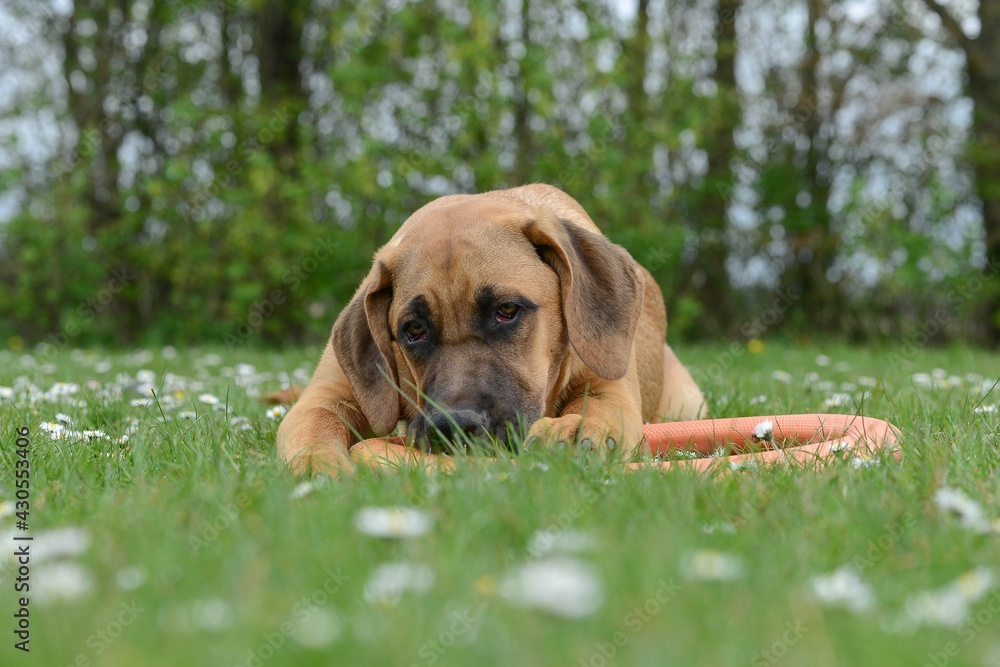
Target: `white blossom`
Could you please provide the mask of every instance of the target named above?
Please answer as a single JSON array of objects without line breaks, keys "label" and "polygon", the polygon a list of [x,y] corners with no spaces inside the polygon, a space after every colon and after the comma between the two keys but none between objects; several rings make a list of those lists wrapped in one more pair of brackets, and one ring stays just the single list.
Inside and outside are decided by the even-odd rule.
[{"label": "white blossom", "polygon": [[274,420],[280,420],[287,412],[287,408],[282,405],[276,405],[268,408],[265,412],[266,418]]},{"label": "white blossom", "polygon": [[363,596],[368,603],[383,606],[394,606],[398,604],[405,592],[426,593],[434,584],[434,574],[427,565],[402,562],[380,564],[374,571],[364,586]]},{"label": "white blossom", "polygon": [[354,518],[355,527],[361,532],[367,535],[386,538],[412,538],[421,536],[430,529],[433,522],[431,516],[418,509],[405,507],[365,507],[358,511]]},{"label": "white blossom", "polygon": [[734,580],[742,577],[745,569],[743,562],[738,556],[711,549],[700,549],[683,555],[681,562],[681,570],[687,578],[698,580],[717,581]]},{"label": "white blossom", "polygon": [[995,578],[990,569],[978,568],[964,574],[953,582],[935,591],[924,591],[909,597],[904,604],[905,614],[914,625],[936,625],[948,627],[958,627],[969,614],[969,607],[983,597],[994,586]]},{"label": "white blossom", "polygon": [[593,567],[578,560],[566,557],[555,557],[527,563],[506,574],[500,583],[500,594],[509,602],[517,606],[533,608],[566,618],[579,618],[595,613],[604,602],[604,589],[602,581]]},{"label": "white blossom", "polygon": [[842,606],[856,613],[867,611],[873,607],[875,598],[870,586],[862,579],[854,566],[845,565],[831,573],[812,577],[810,584],[813,592],[819,601],[827,605]]},{"label": "white blossom", "polygon": [[756,440],[772,442],[773,440],[773,424],[771,420],[764,420],[756,425],[753,430],[753,436]]},{"label": "white blossom", "polygon": [[934,493],[934,504],[941,510],[956,515],[961,525],[974,531],[983,533],[991,531],[991,526],[981,505],[959,489],[948,487],[941,487]]}]

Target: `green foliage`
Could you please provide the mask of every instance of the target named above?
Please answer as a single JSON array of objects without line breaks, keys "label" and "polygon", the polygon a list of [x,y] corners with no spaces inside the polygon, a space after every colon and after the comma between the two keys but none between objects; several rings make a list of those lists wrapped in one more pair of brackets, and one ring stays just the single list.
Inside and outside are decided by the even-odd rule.
[{"label": "green foliage", "polygon": [[[12,114],[55,113],[68,132],[41,177],[25,178],[25,165],[13,165],[0,182],[20,195],[20,211],[2,227],[0,250],[0,340],[26,340],[221,342],[238,346],[324,340],[335,315],[351,296],[375,251],[412,212],[441,193],[482,191],[536,181],[557,184],[576,197],[606,233],[648,267],[665,291],[674,336],[735,336],[779,286],[810,291],[777,326],[802,332],[823,321],[828,332],[892,336],[887,327],[844,325],[837,312],[849,301],[859,311],[893,305],[924,315],[938,305],[928,287],[971,278],[972,239],[946,253],[926,229],[912,229],[883,213],[857,189],[846,207],[829,209],[829,155],[803,152],[801,140],[823,136],[836,108],[823,116],[816,95],[847,83],[829,80],[789,98],[799,66],[772,74],[760,99],[784,112],[778,125],[765,127],[766,156],[760,161],[732,140],[743,100],[734,83],[703,73],[716,52],[712,39],[683,41],[661,23],[714,18],[695,2],[650,9],[648,35],[639,34],[602,2],[507,5],[475,1],[465,10],[443,12],[431,1],[390,9],[381,3],[252,2],[106,3],[80,2],[75,15],[41,22],[41,37],[64,50],[63,68],[50,88],[67,90],[65,101],[44,88],[18,102]],[[849,278],[833,285],[825,276],[841,257],[861,249],[887,258],[901,247],[909,259],[859,291]],[[733,290],[728,259],[755,256],[770,257],[775,280]],[[727,219],[740,187],[755,193],[761,224],[750,233],[734,233]],[[958,194],[953,182],[935,181],[928,216],[934,226],[946,225]],[[957,309],[948,304],[957,335],[987,291]],[[915,265],[930,254],[951,265],[943,282]],[[864,222],[864,231],[845,240],[841,228],[852,214]],[[774,252],[767,228],[781,227],[788,248]],[[670,63],[642,74],[658,48]],[[26,4],[19,9],[26,20],[40,17]],[[812,196],[807,207],[795,204],[802,192]],[[732,22],[731,8],[713,19]],[[732,56],[736,43],[717,47]],[[808,266],[815,255],[824,267]]]},{"label": "green foliage", "polygon": [[[12,648],[12,635],[0,648],[2,664],[142,666],[293,665],[602,665],[603,651],[616,653],[606,664],[707,666],[768,664],[893,665],[935,664],[954,645],[952,665],[987,665],[996,649],[996,587],[968,608],[956,628],[945,624],[962,600],[938,594],[942,622],[910,627],[906,623],[929,596],[977,567],[996,572],[997,534],[979,534],[933,501],[941,486],[963,490],[991,521],[1000,515],[998,413],[974,409],[998,402],[974,374],[996,366],[993,354],[963,350],[804,348],[769,344],[757,355],[738,345],[686,347],[677,351],[707,392],[716,417],[834,410],[883,418],[901,427],[904,459],[861,466],[848,458],[824,468],[781,466],[703,477],[678,472],[630,472],[568,449],[538,448],[517,464],[461,461],[452,475],[430,475],[414,469],[385,475],[362,469],[355,478],[315,483],[310,493],[279,464],[273,444],[277,425],[248,391],[274,389],[284,372],[308,375],[320,350],[131,352],[67,351],[43,359],[0,351],[0,388],[16,387],[0,404],[0,431],[10,438],[0,450],[0,507],[14,506],[15,428],[30,428],[32,554],[30,659]],[[553,558],[539,547],[576,542],[581,551],[557,554],[592,566],[604,592],[595,610],[578,618],[563,618],[509,601],[502,583],[517,567]],[[354,519],[365,506],[417,508],[434,520],[428,533],[410,540],[379,539],[360,533]],[[394,561],[429,567],[435,578],[427,591],[404,591],[398,601],[372,599],[370,582],[379,566]],[[859,612],[817,599],[812,578],[850,567],[871,590],[872,606]],[[731,580],[700,579],[684,566],[697,554],[735,558],[742,567]],[[88,536],[81,551],[41,558],[42,535],[61,545],[81,543],[47,532],[72,528]],[[107,437],[54,439],[38,427],[61,413],[71,419],[70,431],[103,430]],[[78,393],[32,400],[31,383],[46,392],[56,380],[78,384]],[[140,375],[157,386],[158,405],[131,404]],[[13,588],[17,564],[8,555],[0,565],[0,578]],[[14,594],[0,595],[0,611],[10,622],[17,607]],[[572,581],[553,598],[572,608]],[[844,392],[852,398],[832,408],[826,401]],[[471,628],[454,622],[464,613],[475,617]],[[203,392],[220,398],[215,406],[199,398]],[[800,635],[787,635],[789,624],[806,628]]]}]

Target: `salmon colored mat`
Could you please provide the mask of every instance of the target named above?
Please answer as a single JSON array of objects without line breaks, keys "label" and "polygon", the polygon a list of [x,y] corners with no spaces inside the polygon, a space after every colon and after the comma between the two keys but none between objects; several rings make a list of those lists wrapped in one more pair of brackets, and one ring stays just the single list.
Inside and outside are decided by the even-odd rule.
[{"label": "salmon colored mat", "polygon": [[[652,455],[668,455],[680,451],[694,452],[708,458],[698,458],[630,463],[629,468],[633,470],[648,468],[689,468],[701,471],[720,468],[731,469],[749,465],[764,465],[781,462],[797,462],[806,463],[838,455],[868,459],[884,451],[901,460],[902,452],[898,445],[899,429],[885,421],[869,417],[834,414],[797,414],[717,419],[655,424],[647,424],[644,428],[646,445]],[[350,454],[357,463],[379,468],[419,465],[447,470],[455,466],[452,456],[427,453],[406,445],[402,437],[365,439],[351,447]],[[771,439],[754,437],[754,431],[766,421],[771,421]],[[724,455],[710,456],[722,447]]]}]

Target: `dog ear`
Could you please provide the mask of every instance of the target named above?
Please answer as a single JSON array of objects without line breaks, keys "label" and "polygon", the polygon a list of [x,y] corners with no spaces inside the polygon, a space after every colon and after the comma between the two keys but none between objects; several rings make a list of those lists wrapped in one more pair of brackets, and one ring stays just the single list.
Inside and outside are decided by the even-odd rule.
[{"label": "dog ear", "polygon": [[623,377],[629,366],[633,341],[642,309],[644,290],[633,259],[624,248],[612,243],[602,235],[591,232],[544,211],[542,216],[525,226],[524,233],[533,244],[542,259],[554,269],[560,280],[563,307],[570,343],[585,364],[600,377],[611,380]]},{"label": "dog ear", "polygon": [[379,435],[389,433],[397,424],[399,413],[398,374],[391,342],[388,319],[392,295],[391,274],[383,263],[377,261],[362,287],[341,313],[333,328],[332,343],[337,359],[372,430]]}]

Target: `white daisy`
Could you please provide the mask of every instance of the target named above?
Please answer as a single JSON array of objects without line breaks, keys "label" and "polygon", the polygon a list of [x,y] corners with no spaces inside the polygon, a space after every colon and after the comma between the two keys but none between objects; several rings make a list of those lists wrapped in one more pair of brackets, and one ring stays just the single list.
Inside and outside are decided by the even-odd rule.
[{"label": "white daisy", "polygon": [[137,366],[145,365],[153,359],[153,354],[148,350],[137,350],[126,357],[125,361],[128,365]]},{"label": "white daisy", "polygon": [[55,422],[68,426],[72,424],[72,418],[67,415],[63,413],[57,413],[55,418]]},{"label": "white daisy", "polygon": [[231,605],[227,602],[218,598],[210,598],[203,600],[195,600],[190,607],[191,620],[196,628],[212,631],[219,631],[227,629],[232,625],[234,615]]},{"label": "white daisy", "polygon": [[79,385],[75,383],[57,382],[45,393],[45,398],[50,401],[58,401],[60,397],[76,394],[79,390]]},{"label": "white daisy", "polygon": [[0,386],[0,400],[12,400],[15,394],[13,387],[4,386]]},{"label": "white daisy", "polygon": [[142,369],[137,372],[135,376],[136,380],[140,383],[145,384],[151,384],[155,383],[156,379],[156,374],[151,370],[146,369]]},{"label": "white daisy", "polygon": [[66,430],[67,430],[63,424],[56,422],[42,422],[39,427],[42,431],[49,433],[54,438],[58,439],[64,436]]},{"label": "white daisy", "polygon": [[829,356],[821,354],[815,358],[815,362],[818,366],[825,367],[830,366],[831,360]]},{"label": "white daisy", "polygon": [[825,407],[838,407],[846,405],[850,405],[853,401],[853,397],[851,394],[840,392],[836,392],[824,400]]},{"label": "white daisy", "polygon": [[787,384],[791,382],[793,378],[791,374],[785,371],[780,370],[776,370],[771,373],[771,379]]},{"label": "white daisy", "polygon": [[208,405],[216,405],[220,403],[220,399],[212,394],[208,393],[204,393],[198,396],[199,401]]},{"label": "white daisy", "polygon": [[764,420],[755,426],[753,430],[753,436],[755,440],[773,442],[773,424],[771,420]]},{"label": "white daisy", "polygon": [[7,501],[0,501],[0,519],[3,519],[13,515],[15,512],[15,506],[13,502]]},{"label": "white daisy", "polygon": [[810,581],[811,588],[815,596],[821,603],[833,606],[842,606],[856,613],[864,612],[872,608],[874,604],[874,595],[869,585],[863,581],[854,566],[845,565],[831,573],[812,577]]},{"label": "white daisy", "polygon": [[87,596],[95,588],[94,579],[90,572],[80,564],[73,562],[57,562],[39,566],[32,574],[32,602],[36,599],[43,604],[64,601],[73,601]]},{"label": "white daisy", "polygon": [[430,529],[433,521],[429,514],[417,509],[405,507],[364,507],[357,512],[354,518],[355,527],[361,532],[367,535],[386,538],[412,538],[421,536]]},{"label": "white daisy", "polygon": [[123,590],[135,590],[145,583],[147,579],[147,573],[142,567],[136,566],[129,566],[117,571],[115,576],[115,580],[119,588]]},{"label": "white daisy", "polygon": [[974,531],[983,533],[991,531],[990,524],[981,505],[959,489],[947,487],[941,487],[934,494],[934,504],[941,510],[956,515],[961,525]]},{"label": "white daisy", "polygon": [[253,426],[248,418],[241,416],[237,416],[230,419],[230,427],[237,431],[253,431]]},{"label": "white daisy", "polygon": [[744,566],[742,560],[737,556],[711,549],[701,549],[686,554],[682,557],[681,568],[686,577],[690,579],[712,581],[736,580],[744,574]]},{"label": "white daisy", "polygon": [[203,364],[207,366],[215,366],[220,365],[222,361],[220,356],[216,353],[208,353],[198,361]]},{"label": "white daisy", "polygon": [[251,377],[256,375],[256,371],[255,367],[251,364],[245,363],[238,363],[235,369],[237,375],[244,377]]},{"label": "white daisy", "polygon": [[343,631],[343,623],[339,615],[330,609],[323,607],[314,607],[309,609],[306,615],[302,617],[293,636],[298,644],[307,648],[317,650],[322,649],[338,641]]},{"label": "white daisy", "polygon": [[534,608],[565,618],[578,618],[595,613],[602,605],[605,597],[603,584],[595,569],[589,565],[574,559],[563,557],[556,557],[526,564],[508,573],[501,582],[499,589],[501,595],[513,605]]},{"label": "white daisy", "polygon": [[971,602],[979,601],[995,584],[995,577],[992,571],[986,568],[980,567],[963,574],[950,585],[961,595]]},{"label": "white daisy", "polygon": [[291,492],[289,497],[294,500],[300,499],[312,493],[316,487],[313,481],[309,480],[299,483]]},{"label": "white daisy", "polygon": [[918,626],[923,624],[950,627],[958,627],[969,614],[969,607],[983,597],[994,586],[995,578],[990,569],[978,568],[964,574],[956,580],[936,591],[924,591],[909,597],[904,604],[905,613],[911,622]]},{"label": "white daisy", "polygon": [[[668,458],[681,459],[691,459],[700,458],[701,454],[695,450],[674,450],[667,456],[659,455],[653,458],[656,460],[668,460]],[[712,457],[725,456],[726,452],[720,449],[715,451],[721,452],[717,454],[713,452]]]},{"label": "white daisy", "polygon": [[276,420],[280,420],[288,411],[286,406],[282,405],[276,405],[269,408],[265,411],[265,414],[268,419]]},{"label": "white daisy", "polygon": [[74,557],[83,553],[90,546],[91,536],[87,530],[77,527],[62,527],[43,531],[34,535],[31,550],[33,564],[49,560],[64,557]]},{"label": "white daisy", "polygon": [[979,406],[974,409],[974,413],[979,414],[993,414],[998,412],[998,406],[995,404],[988,404]]},{"label": "white daisy", "polygon": [[197,413],[193,411],[179,411],[176,416],[180,419],[188,420],[192,420],[197,418]]},{"label": "white daisy", "polygon": [[434,584],[434,575],[430,568],[426,565],[403,562],[380,564],[374,571],[364,586],[363,595],[366,602],[381,606],[394,606],[399,603],[404,593],[408,591],[419,593],[426,593]]}]

